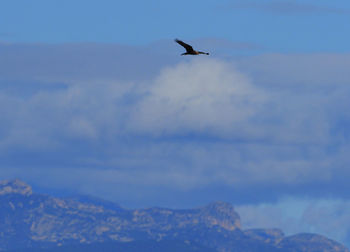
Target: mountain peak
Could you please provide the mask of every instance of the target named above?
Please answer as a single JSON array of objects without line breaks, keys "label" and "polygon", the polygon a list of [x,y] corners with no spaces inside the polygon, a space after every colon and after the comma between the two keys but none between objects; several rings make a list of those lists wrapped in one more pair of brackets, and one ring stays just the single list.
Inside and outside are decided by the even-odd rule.
[{"label": "mountain peak", "polygon": [[24,182],[18,179],[14,179],[16,180],[8,180],[0,181],[0,195],[13,194],[19,194],[23,195],[28,196],[32,194],[32,187],[27,184]]},{"label": "mountain peak", "polygon": [[209,204],[201,208],[201,212],[203,217],[206,217],[207,222],[209,222],[208,224],[214,225],[218,225],[225,229],[230,230],[240,229],[241,228],[240,217],[236,211],[235,211],[233,206],[229,203],[220,201],[216,201]]}]

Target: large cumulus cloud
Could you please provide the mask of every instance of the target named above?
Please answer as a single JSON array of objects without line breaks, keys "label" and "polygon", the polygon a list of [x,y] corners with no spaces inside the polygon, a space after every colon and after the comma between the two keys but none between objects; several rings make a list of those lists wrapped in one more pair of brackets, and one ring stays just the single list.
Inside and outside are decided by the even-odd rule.
[{"label": "large cumulus cloud", "polygon": [[224,138],[229,137],[247,137],[255,132],[249,132],[250,127],[244,127],[250,119],[257,115],[267,98],[263,91],[251,84],[247,77],[241,74],[228,64],[224,62],[216,60],[196,60],[179,64],[174,67],[163,70],[150,86],[147,95],[137,106],[134,118],[137,130],[157,135],[179,135],[194,134],[211,135]]}]

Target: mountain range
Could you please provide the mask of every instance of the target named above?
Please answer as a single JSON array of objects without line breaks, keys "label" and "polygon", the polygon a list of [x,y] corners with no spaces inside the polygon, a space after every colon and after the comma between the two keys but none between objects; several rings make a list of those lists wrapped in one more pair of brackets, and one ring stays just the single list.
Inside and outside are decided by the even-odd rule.
[{"label": "mountain range", "polygon": [[231,204],[223,202],[214,202],[202,207],[190,209],[177,210],[165,208],[127,209],[115,203],[87,196],[83,197],[71,197],[61,198],[43,194],[33,193],[31,186],[20,180],[0,181],[0,251],[26,252],[37,251],[117,251],[123,252],[150,251],[155,252],[159,251],[210,252],[262,252],[266,251],[273,252],[321,252],[350,252],[346,247],[339,243],[321,235],[304,233],[286,237],[281,229],[242,229],[240,217]]}]

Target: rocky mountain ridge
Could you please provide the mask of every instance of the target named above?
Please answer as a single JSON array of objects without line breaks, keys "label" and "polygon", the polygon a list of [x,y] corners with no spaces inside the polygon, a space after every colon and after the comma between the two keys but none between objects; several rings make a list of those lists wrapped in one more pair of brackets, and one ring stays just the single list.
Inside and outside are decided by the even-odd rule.
[{"label": "rocky mountain ridge", "polygon": [[31,195],[32,193],[32,189],[30,186],[23,182],[17,179],[12,181],[3,180],[5,181],[0,181],[0,195],[12,194]]},{"label": "rocky mountain ridge", "polygon": [[286,237],[280,229],[260,229],[242,230],[240,218],[231,204],[223,202],[215,202],[203,207],[183,210],[175,210],[166,208],[130,209],[123,208],[113,203],[103,201],[86,199],[81,201],[73,198],[58,198],[47,195],[33,193],[30,186],[19,180],[0,182],[0,251],[25,248],[44,248],[74,245],[113,242],[153,241],[157,242],[170,240],[175,241],[190,241],[220,252],[241,251],[249,252],[258,251],[290,251],[330,251],[349,252],[349,250],[340,244],[325,237],[313,234],[302,234]]}]

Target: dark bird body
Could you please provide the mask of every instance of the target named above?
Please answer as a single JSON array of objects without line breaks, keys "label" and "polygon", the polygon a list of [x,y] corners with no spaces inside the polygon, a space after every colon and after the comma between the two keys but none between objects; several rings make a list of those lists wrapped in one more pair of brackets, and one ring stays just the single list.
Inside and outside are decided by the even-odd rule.
[{"label": "dark bird body", "polygon": [[186,52],[180,55],[197,55],[202,54],[209,55],[209,53],[198,51],[194,50],[192,46],[183,42],[183,41],[176,39],[175,38],[175,42],[176,42],[182,46],[186,49]]}]

